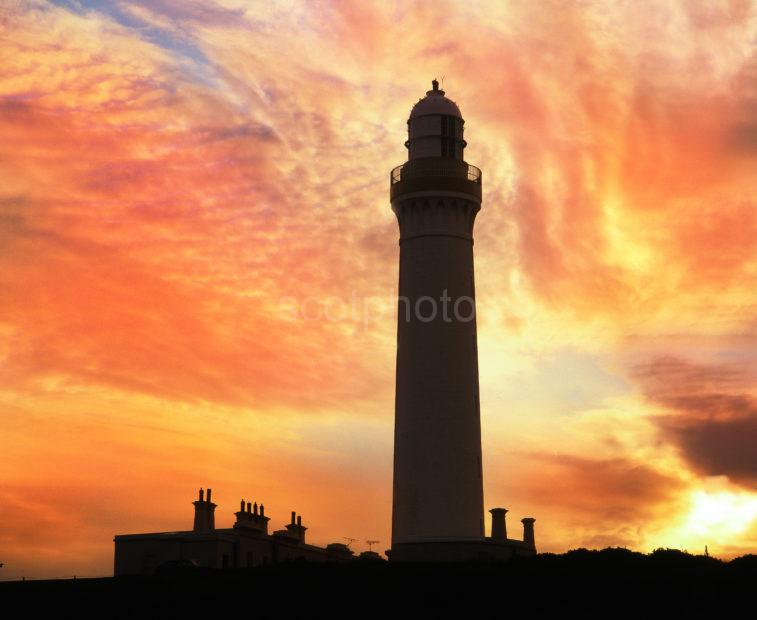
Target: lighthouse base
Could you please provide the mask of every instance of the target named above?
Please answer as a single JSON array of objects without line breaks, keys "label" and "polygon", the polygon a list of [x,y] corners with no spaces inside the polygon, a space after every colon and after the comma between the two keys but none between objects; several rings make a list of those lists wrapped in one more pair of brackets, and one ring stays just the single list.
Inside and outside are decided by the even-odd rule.
[{"label": "lighthouse base", "polygon": [[455,539],[431,540],[419,542],[396,543],[386,553],[391,562],[425,562],[432,563],[447,562],[506,561],[516,557],[532,556],[536,554],[536,549],[520,540],[509,539],[501,540],[494,540],[490,538],[453,540]]}]

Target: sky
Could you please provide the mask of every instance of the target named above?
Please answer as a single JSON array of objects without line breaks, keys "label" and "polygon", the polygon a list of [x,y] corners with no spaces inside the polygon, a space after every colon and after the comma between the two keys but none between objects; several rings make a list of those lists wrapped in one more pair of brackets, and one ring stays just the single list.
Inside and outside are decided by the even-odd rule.
[{"label": "sky", "polygon": [[297,510],[315,545],[355,538],[353,550],[367,549],[366,539],[390,542],[398,228],[389,204],[389,170],[404,162],[408,112],[437,76],[466,119],[466,160],[483,170],[483,202],[475,233],[485,505],[508,507],[509,534],[519,536],[521,517],[534,516],[538,550],[557,552],[579,547],[675,548],[727,558],[757,550],[757,4],[747,1],[370,1],[114,0],[4,0],[0,5],[0,558],[0,579],[112,574],[113,534],[190,529],[197,488],[212,487],[218,526],[229,527],[240,498],[264,504],[276,530]]}]

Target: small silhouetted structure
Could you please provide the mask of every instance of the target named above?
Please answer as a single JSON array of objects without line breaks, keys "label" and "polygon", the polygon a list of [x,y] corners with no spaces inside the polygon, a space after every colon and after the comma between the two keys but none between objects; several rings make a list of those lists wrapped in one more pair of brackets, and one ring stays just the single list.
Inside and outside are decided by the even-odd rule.
[{"label": "small silhouetted structure", "polygon": [[379,540],[366,540],[366,542],[369,546],[369,550],[363,552],[359,554],[358,559],[362,561],[366,560],[371,561],[384,561],[384,559],[377,553],[372,550],[372,546],[379,543]]},{"label": "small silhouetted structure", "polygon": [[192,531],[187,531],[118,535],[114,537],[115,547],[114,575],[190,572],[211,569],[243,568],[299,560],[324,561],[348,561],[355,556],[348,546],[341,543],[333,543],[324,548],[306,543],[302,516],[293,511],[285,528],[269,533],[268,522],[263,503],[240,501],[239,509],[235,514],[236,520],[232,528],[215,528],[215,505],[212,501],[212,489],[199,489],[198,499],[194,501],[194,523]]}]

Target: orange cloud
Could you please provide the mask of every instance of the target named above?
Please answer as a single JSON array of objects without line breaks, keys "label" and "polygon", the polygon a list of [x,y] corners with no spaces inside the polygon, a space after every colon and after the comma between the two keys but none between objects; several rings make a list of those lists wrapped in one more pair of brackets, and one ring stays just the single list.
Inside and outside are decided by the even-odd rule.
[{"label": "orange cloud", "polygon": [[[319,543],[349,535],[388,539],[395,331],[390,296],[397,281],[397,233],[387,196],[387,172],[403,160],[408,109],[436,74],[464,112],[469,161],[483,168],[485,199],[475,234],[483,378],[497,385],[481,398],[491,437],[524,439],[533,453],[513,469],[517,476],[486,475],[487,494],[537,518],[545,548],[558,550],[579,544],[638,544],[666,513],[679,511],[684,488],[715,472],[748,480],[749,459],[723,460],[750,423],[735,411],[746,390],[729,385],[722,360],[737,354],[751,377],[755,263],[754,160],[757,16],[749,2],[628,5],[541,3],[328,3],[254,5],[235,0],[211,2],[45,3],[34,0],[4,10],[0,88],[0,401],[9,430],[4,436],[6,505],[12,508],[3,539],[16,564],[26,561],[21,541],[35,535],[21,521],[25,512],[48,524],[34,544],[40,559],[24,565],[28,575],[61,574],[108,568],[113,532],[181,527],[186,521],[186,489],[211,483],[232,509],[239,494],[259,493],[281,512],[297,502]],[[581,450],[560,458],[571,423],[584,425]],[[702,436],[711,431],[721,438],[715,455],[703,448]],[[729,429],[703,409],[728,408]],[[601,419],[606,411],[618,428],[610,438]],[[662,407],[670,415],[647,428]]]}]

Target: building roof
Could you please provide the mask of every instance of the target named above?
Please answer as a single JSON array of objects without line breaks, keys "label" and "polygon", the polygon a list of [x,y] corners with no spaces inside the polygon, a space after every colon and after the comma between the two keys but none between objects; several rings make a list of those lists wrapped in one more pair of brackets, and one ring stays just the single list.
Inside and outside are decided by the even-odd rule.
[{"label": "building roof", "polygon": [[426,96],[418,101],[411,110],[410,119],[421,116],[430,115],[442,115],[455,116],[462,119],[460,110],[456,103],[449,99],[445,95],[445,91],[438,89],[438,80],[432,80],[432,90],[427,91]]}]

